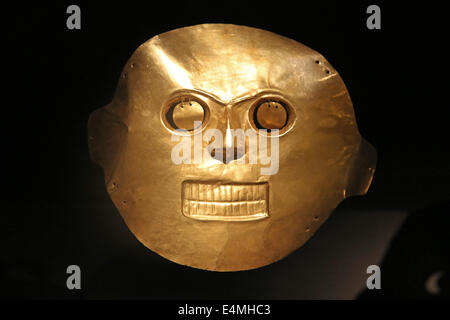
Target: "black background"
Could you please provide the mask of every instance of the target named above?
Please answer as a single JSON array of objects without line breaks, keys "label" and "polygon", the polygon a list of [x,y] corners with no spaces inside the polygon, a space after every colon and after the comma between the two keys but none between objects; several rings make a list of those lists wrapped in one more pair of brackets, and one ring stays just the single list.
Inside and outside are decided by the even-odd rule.
[{"label": "black background", "polygon": [[[448,66],[446,59],[443,8],[431,3],[378,4],[382,11],[382,30],[366,29],[366,7],[373,2],[251,1],[207,1],[159,1],[99,3],[57,1],[10,5],[4,8],[3,19],[7,22],[3,61],[4,73],[2,106],[3,158],[2,254],[1,258],[2,296],[6,298],[70,298],[241,299],[343,298],[340,287],[330,284],[325,292],[311,292],[314,283],[345,276],[345,266],[333,253],[333,239],[359,229],[347,246],[349,252],[359,252],[358,234],[366,233],[365,228],[377,221],[381,230],[390,221],[376,220],[376,212],[400,211],[408,213],[408,218],[395,238],[383,263],[383,291],[362,293],[359,298],[434,298],[422,289],[427,274],[447,268],[449,241],[448,232],[450,211],[448,207],[450,173],[449,144]],[[231,273],[212,273],[177,265],[158,256],[141,245],[127,229],[106,193],[101,169],[90,161],[87,146],[87,118],[92,111],[110,102],[122,68],[137,47],[154,35],[183,26],[213,22],[240,24],[265,29],[296,40],[323,54],[344,79],[352,98],[360,132],[378,151],[377,170],[369,193],[364,197],[345,199],[328,223],[338,229],[325,225],[307,245],[282,261],[254,271]],[[70,292],[65,286],[65,268],[71,264],[79,264],[83,271],[83,290]],[[82,14],[82,30],[68,30],[66,9],[69,4],[79,4]],[[295,282],[296,274],[310,272],[308,283]],[[371,212],[352,224],[353,215],[345,212]],[[307,257],[314,260],[304,270],[300,262]],[[440,286],[448,285],[448,271]]]}]

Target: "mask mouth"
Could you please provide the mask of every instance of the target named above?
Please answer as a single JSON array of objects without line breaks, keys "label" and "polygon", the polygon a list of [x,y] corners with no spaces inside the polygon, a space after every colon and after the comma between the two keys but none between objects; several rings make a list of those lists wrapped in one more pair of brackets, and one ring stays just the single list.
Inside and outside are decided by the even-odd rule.
[{"label": "mask mouth", "polygon": [[197,181],[184,181],[182,184],[182,212],[184,216],[197,220],[216,221],[250,221],[263,219],[269,217],[268,212],[268,194],[269,190],[268,183],[229,183]]}]

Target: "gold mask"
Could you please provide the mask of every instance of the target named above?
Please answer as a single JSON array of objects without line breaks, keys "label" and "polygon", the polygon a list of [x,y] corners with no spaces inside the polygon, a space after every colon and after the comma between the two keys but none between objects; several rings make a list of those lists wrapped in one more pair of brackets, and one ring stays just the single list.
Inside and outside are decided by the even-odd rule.
[{"label": "gold mask", "polygon": [[[334,208],[346,197],[367,193],[375,169],[376,151],[359,135],[350,97],[342,80],[334,68],[317,52],[293,40],[263,30],[242,26],[219,24],[205,24],[175,30],[155,36],[138,48],[124,67],[112,103],[92,113],[89,120],[89,145],[92,158],[103,167],[108,192],[131,231],[145,246],[169,260],[196,268],[219,271],[233,271],[257,268],[278,261],[304,244],[327,218]],[[240,143],[229,135],[232,129],[249,130],[259,137],[258,146],[267,139],[268,154],[278,152],[278,166],[271,174],[263,173],[270,164],[263,161],[251,162],[250,136]],[[201,157],[190,163],[175,163],[171,155],[182,140],[193,143],[180,154],[201,150]],[[203,134],[209,129],[216,129],[223,137],[223,147],[212,148],[215,138]],[[278,150],[273,148],[275,139],[278,143]]]}]

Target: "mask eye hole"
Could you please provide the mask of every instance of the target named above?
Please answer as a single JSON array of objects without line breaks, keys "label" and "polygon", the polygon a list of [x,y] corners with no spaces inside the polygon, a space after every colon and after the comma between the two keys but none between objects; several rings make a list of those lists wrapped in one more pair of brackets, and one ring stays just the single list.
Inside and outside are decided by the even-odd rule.
[{"label": "mask eye hole", "polygon": [[198,101],[189,97],[185,97],[178,99],[171,103],[165,115],[165,119],[168,124],[174,129],[181,129],[191,131],[201,127],[205,119],[206,114],[205,109],[202,104]]},{"label": "mask eye hole", "polygon": [[[283,135],[291,129],[296,121],[296,113],[294,108],[283,97],[275,96],[266,96],[256,101],[251,106],[248,113],[250,125],[257,131],[263,129],[272,135],[275,133],[271,130],[280,130],[275,134],[279,135]],[[259,131],[260,134],[265,135],[264,131]]]},{"label": "mask eye hole", "polygon": [[257,105],[254,111],[254,123],[258,129],[268,129],[266,130],[275,129],[281,129],[285,127],[288,121],[288,112],[285,106],[281,103],[277,101],[271,100],[266,100]]}]

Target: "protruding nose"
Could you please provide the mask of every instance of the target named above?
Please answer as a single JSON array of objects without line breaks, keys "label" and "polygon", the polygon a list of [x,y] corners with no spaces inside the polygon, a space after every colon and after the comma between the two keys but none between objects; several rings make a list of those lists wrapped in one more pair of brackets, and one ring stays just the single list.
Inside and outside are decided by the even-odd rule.
[{"label": "protruding nose", "polygon": [[226,135],[223,138],[223,148],[215,148],[210,151],[211,157],[222,162],[223,163],[227,164],[232,161],[241,159],[245,154],[245,146],[237,145],[234,144],[234,138],[231,127],[230,122],[230,115],[231,111],[230,106],[227,106],[225,110],[226,126],[225,132],[222,132]]},{"label": "protruding nose", "polygon": [[230,163],[232,161],[237,160],[243,157],[245,153],[243,148],[231,147],[227,147],[223,148],[218,148],[211,150],[210,155],[211,153],[211,157],[226,164]]}]

